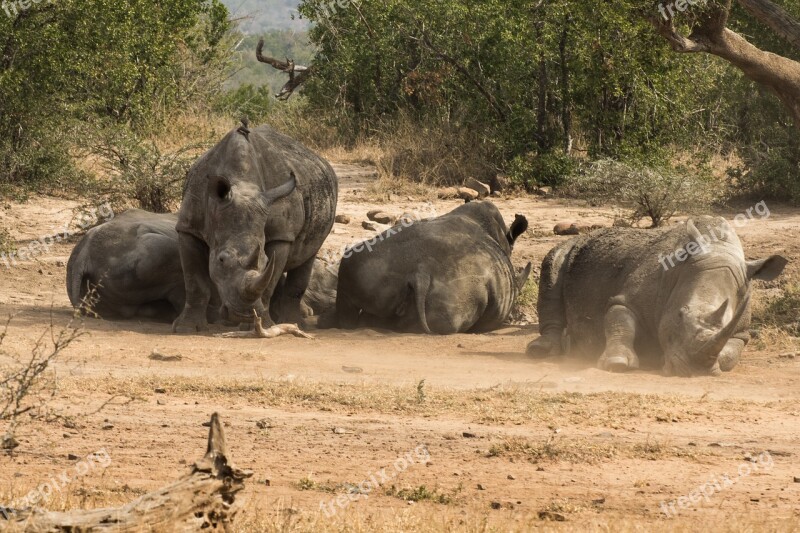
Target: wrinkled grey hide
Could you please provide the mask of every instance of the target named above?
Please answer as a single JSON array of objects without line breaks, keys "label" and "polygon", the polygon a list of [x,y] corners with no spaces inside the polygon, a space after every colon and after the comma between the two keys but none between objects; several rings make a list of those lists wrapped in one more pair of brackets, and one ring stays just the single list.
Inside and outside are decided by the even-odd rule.
[{"label": "wrinkled grey hide", "polygon": [[207,326],[204,310],[208,303],[213,284],[218,289],[222,303],[221,318],[235,322],[251,322],[254,308],[264,320],[266,326],[270,325],[270,299],[283,274],[287,272],[286,287],[277,312],[281,322],[299,322],[302,317],[301,301],[307,288],[317,253],[333,226],[337,202],[337,181],[333,170],[327,162],[297,142],[264,125],[251,131],[243,127],[228,134],[220,143],[198,160],[189,172],[178,223],[180,250],[186,285],[186,306],[172,328],[177,332],[203,331]]},{"label": "wrinkled grey hide", "polygon": [[[746,261],[740,240],[727,222],[720,217],[702,217],[688,223],[661,230],[605,229],[566,242],[552,250],[543,262],[538,305],[541,338],[528,345],[528,354],[539,357],[569,353],[598,360],[599,367],[611,371],[623,371],[638,368],[640,356],[663,366],[664,374],[684,376],[716,374],[735,368],[749,339],[751,280],[772,280],[780,275],[788,261],[777,255],[761,261]],[[679,261],[675,254],[681,248],[686,261]]]},{"label": "wrinkled grey hide", "polygon": [[380,327],[401,331],[447,334],[490,331],[499,328],[509,315],[516,299],[530,272],[530,266],[518,279],[510,260],[513,244],[527,228],[527,220],[519,215],[509,232],[498,209],[491,202],[474,202],[459,207],[450,213],[435,219],[421,221],[407,227],[400,225],[382,234],[383,239],[368,248],[364,245],[356,246],[344,256],[340,266],[337,299],[338,322],[340,327],[350,329],[362,325]]},{"label": "wrinkled grey hide", "polygon": [[[172,322],[184,308],[185,294],[178,244],[178,234],[175,228],[177,215],[160,215],[134,209],[124,213],[105,223],[88,231],[74,249],[67,265],[67,289],[71,303],[76,308],[80,306],[90,287],[96,287],[96,295],[99,299],[93,310],[102,318],[148,318]],[[215,315],[212,309],[211,318]]]}]

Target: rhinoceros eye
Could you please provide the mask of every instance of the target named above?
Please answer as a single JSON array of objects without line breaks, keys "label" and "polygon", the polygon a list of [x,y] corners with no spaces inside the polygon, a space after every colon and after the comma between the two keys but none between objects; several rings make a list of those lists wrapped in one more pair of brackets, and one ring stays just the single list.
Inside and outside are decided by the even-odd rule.
[{"label": "rhinoceros eye", "polygon": [[218,199],[225,200],[230,199],[231,190],[231,186],[227,182],[223,180],[219,180],[217,183],[216,192]]}]

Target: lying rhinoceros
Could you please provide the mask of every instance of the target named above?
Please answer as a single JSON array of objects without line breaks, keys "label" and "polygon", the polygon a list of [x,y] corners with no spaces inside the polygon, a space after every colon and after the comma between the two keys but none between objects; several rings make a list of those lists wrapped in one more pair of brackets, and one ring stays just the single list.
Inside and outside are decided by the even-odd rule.
[{"label": "lying rhinoceros", "polygon": [[[161,215],[134,209],[128,211],[101,225],[91,229],[75,247],[67,264],[67,289],[72,306],[79,308],[91,287],[95,289],[98,300],[91,310],[105,318],[147,318],[173,321],[185,306],[185,292],[176,229],[177,215],[167,214]],[[214,320],[218,306],[212,303],[206,310],[207,319]]]},{"label": "lying rhinoceros", "polygon": [[570,353],[599,360],[599,368],[618,372],[638,368],[640,357],[663,363],[664,374],[684,376],[716,374],[735,368],[749,339],[751,280],[770,280],[780,276],[788,261],[778,255],[759,261],[746,261],[741,243],[730,225],[723,218],[703,217],[668,229],[646,230],[613,228],[601,230],[563,243],[550,252],[543,262],[538,305],[541,337],[528,345],[528,354],[539,357]]},{"label": "lying rhinoceros", "polygon": [[516,240],[527,228],[527,220],[519,214],[509,231],[498,209],[491,202],[473,202],[459,207],[450,213],[437,218],[417,222],[407,221],[383,233],[379,237],[353,247],[345,254],[340,266],[336,305],[339,327],[350,329],[363,325],[383,327],[394,330],[443,334],[489,331],[500,327],[509,315],[518,294],[530,274],[530,266],[518,277],[510,260],[512,248]]},{"label": "lying rhinoceros", "polygon": [[[103,318],[147,318],[174,321],[185,306],[185,283],[181,267],[178,233],[175,228],[178,218],[177,214],[156,214],[136,209],[132,209],[101,225],[90,230],[74,248],[67,266],[67,290],[73,307],[80,308],[89,290],[94,289],[98,301],[91,310]],[[319,260],[315,262],[309,286],[302,300],[304,316],[322,316],[335,308],[337,276],[338,266],[329,266]],[[219,298],[212,285],[212,295],[207,312],[207,320],[212,323],[218,321]],[[277,307],[285,291],[286,276],[282,276],[272,303]]]},{"label": "lying rhinoceros", "polygon": [[207,329],[205,310],[214,284],[221,295],[223,320],[252,322],[254,309],[270,325],[268,308],[274,291],[283,274],[287,273],[281,321],[296,322],[302,317],[301,301],[308,285],[317,253],[333,226],[338,192],[336,175],[328,163],[299,143],[264,125],[251,131],[245,124],[225,138],[196,162],[189,172],[177,226],[183,270],[186,278],[186,306],[172,327],[175,332],[192,332]]}]

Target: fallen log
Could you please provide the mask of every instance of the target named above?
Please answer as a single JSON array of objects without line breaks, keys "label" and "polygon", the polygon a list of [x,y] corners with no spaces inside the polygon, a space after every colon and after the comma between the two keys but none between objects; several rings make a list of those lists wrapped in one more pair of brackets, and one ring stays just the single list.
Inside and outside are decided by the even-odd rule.
[{"label": "fallen log", "polygon": [[254,310],[254,330],[243,332],[232,332],[214,335],[218,338],[246,338],[271,339],[290,334],[300,338],[313,339],[313,336],[304,332],[296,324],[285,324],[277,325],[264,329],[262,320]]},{"label": "fallen log", "polygon": [[177,482],[145,495],[122,507],[83,511],[52,512],[39,509],[25,510],[7,510],[5,518],[0,512],[0,529],[42,533],[169,531],[227,530],[238,510],[235,501],[236,494],[244,488],[244,480],[252,476],[252,472],[238,469],[230,461],[223,431],[219,417],[215,412],[211,419],[207,451],[204,457],[194,464],[191,472]]}]

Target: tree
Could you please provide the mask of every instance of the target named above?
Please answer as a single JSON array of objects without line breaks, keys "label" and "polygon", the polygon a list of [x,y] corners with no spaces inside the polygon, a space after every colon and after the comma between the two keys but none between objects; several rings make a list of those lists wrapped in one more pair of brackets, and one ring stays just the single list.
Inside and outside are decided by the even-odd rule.
[{"label": "tree", "polygon": [[[688,38],[676,29],[674,17],[670,14],[665,18],[652,17],[658,31],[671,45],[674,50],[681,53],[692,53],[705,52],[722,58],[738,68],[750,79],[772,91],[777,96],[794,119],[795,126],[800,127],[800,63],[789,58],[765,51],[752,44],[741,35],[727,27],[732,7],[732,0],[717,0],[699,14],[692,23]],[[800,25],[787,11],[768,0],[738,0],[739,4],[750,14],[794,46],[800,46]]]}]

